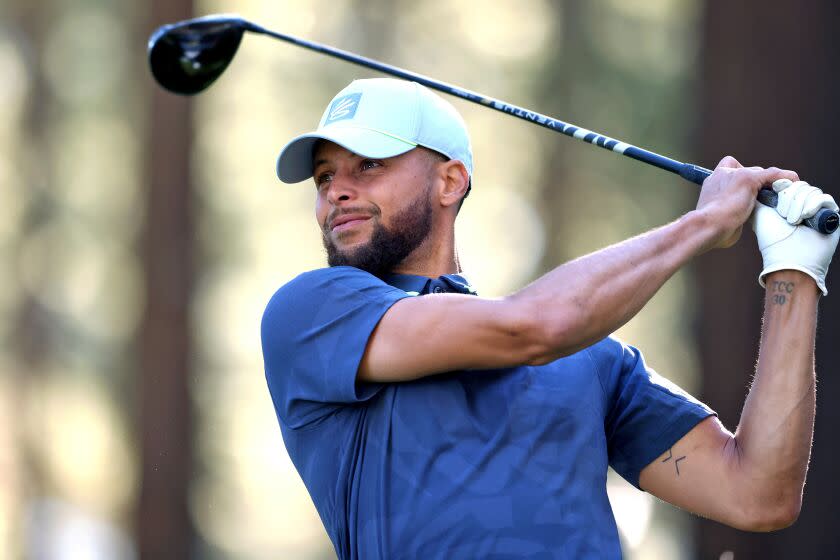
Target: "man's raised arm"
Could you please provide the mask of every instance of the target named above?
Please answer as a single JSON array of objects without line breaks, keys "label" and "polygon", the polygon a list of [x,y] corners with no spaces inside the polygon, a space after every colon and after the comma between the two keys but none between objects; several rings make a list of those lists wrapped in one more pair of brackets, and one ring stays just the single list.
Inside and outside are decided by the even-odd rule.
[{"label": "man's raised arm", "polygon": [[[839,231],[827,237],[807,228],[790,226],[771,208],[757,207],[754,224],[765,267],[760,277],[766,289],[764,317],[758,363],[755,376],[734,435],[728,432],[716,418],[707,419],[687,434],[666,453],[643,470],[640,479],[641,487],[663,499],[688,510],[742,529],[764,531],[786,527],[795,521],[799,514],[812,441],[815,405],[814,345],[818,298],[821,291],[825,293],[825,275],[840,235]],[[837,209],[832,199],[801,182],[786,195],[790,200],[778,210],[794,224],[823,205]],[[779,191],[790,185],[773,185]]]},{"label": "man's raised arm", "polygon": [[724,158],[703,186],[697,208],[672,223],[608,248],[562,265],[511,296],[496,300],[448,294],[404,299],[394,305],[384,316],[371,336],[357,378],[363,381],[405,381],[448,371],[545,363],[583,348],[605,337],[633,317],[667,280],[692,257],[713,248],[731,246],[738,239],[743,224],[752,212],[759,188],[781,178],[798,179],[795,173],[778,169],[743,168],[732,158]]}]

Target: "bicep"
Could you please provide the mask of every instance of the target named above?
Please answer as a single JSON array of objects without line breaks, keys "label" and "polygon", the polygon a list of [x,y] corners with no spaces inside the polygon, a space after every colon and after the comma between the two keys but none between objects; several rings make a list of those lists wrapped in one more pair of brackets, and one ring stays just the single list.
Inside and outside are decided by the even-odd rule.
[{"label": "bicep", "polygon": [[688,511],[736,527],[740,526],[744,517],[741,504],[738,499],[739,494],[738,467],[738,452],[735,439],[716,417],[710,416],[698,424],[662,455],[652,462],[641,471],[639,482],[641,488],[663,500]]},{"label": "bicep", "polygon": [[525,364],[541,353],[537,323],[520,312],[515,304],[508,299],[489,299],[457,294],[436,294],[403,299],[394,304],[383,316],[369,338],[357,375],[360,381],[379,382],[405,381],[444,372],[466,369],[488,369]]}]

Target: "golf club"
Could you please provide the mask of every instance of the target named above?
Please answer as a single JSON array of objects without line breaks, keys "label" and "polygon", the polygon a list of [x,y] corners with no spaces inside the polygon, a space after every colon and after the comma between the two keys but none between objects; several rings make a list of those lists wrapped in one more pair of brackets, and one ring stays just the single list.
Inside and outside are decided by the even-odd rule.
[{"label": "golf club", "polygon": [[[245,31],[266,35],[311,50],[406,80],[414,81],[430,88],[485,106],[679,175],[685,179],[699,185],[711,174],[710,170],[693,164],[681,162],[560,120],[387,64],[346,51],[266,29],[233,14],[216,14],[161,26],[151,35],[148,45],[148,53],[151,72],[160,85],[176,94],[187,95],[197,94],[211,85],[225,70],[235,55]],[[803,221],[807,226],[826,234],[834,233],[840,223],[840,213],[822,208],[816,215]],[[759,192],[758,201],[772,207],[776,207],[777,195],[772,189],[764,188]]]}]

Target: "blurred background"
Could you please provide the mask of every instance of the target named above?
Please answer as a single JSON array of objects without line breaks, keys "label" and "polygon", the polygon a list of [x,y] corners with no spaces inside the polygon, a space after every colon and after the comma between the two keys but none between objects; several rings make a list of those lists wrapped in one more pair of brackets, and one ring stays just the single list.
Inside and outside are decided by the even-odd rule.
[{"label": "blurred background", "polygon": [[[274,0],[109,0],[4,0],[0,5],[0,260],[4,271],[0,301],[0,559],[326,559],[336,557],[299,477],[286,454],[264,380],[258,326],[266,300],[282,283],[325,262],[313,216],[314,188],[281,185],[274,175],[275,154],[290,137],[313,127],[333,94],[351,80],[374,73],[265,38],[247,35],[233,64],[212,89],[190,100],[162,92],[151,80],[144,57],[147,37],[160,24],[215,12],[235,12],[271,28],[360,53],[512,102],[683,160],[711,167],[727,153],[747,164],[787,166],[836,195],[834,135],[840,120],[837,92],[839,6],[832,1],[750,0],[734,3],[697,0]],[[477,106],[453,99],[471,129],[477,166],[473,192],[462,211],[457,236],[466,273],[484,296],[504,295],[569,259],[664,223],[692,208],[698,188],[676,177]],[[750,231],[736,248],[704,256],[674,278],[618,336],[640,347],[654,368],[708,402],[734,430],[755,360],[763,295],[755,282],[760,260]],[[812,464],[801,517],[795,527],[770,535],[749,535],[689,516],[636,490],[611,472],[609,488],[627,559],[837,558],[840,453],[834,433],[840,422],[840,376],[833,365],[840,356],[840,284],[832,273],[818,335],[818,414]]]}]

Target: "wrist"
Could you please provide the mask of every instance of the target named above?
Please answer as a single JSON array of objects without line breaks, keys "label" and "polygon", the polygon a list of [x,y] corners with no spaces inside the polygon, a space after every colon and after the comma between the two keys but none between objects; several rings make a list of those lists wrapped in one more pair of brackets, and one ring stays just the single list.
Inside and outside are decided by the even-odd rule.
[{"label": "wrist", "polygon": [[818,296],[823,293],[824,287],[820,286],[818,279],[811,273],[807,271],[789,268],[762,273],[760,280],[768,295],[789,293],[793,290],[794,286],[800,289],[807,289]]},{"label": "wrist", "polygon": [[690,229],[692,233],[696,234],[699,240],[700,244],[697,254],[702,254],[717,247],[718,243],[725,233],[723,228],[713,216],[707,206],[705,206],[688,212],[682,216],[681,221],[684,221]]}]

